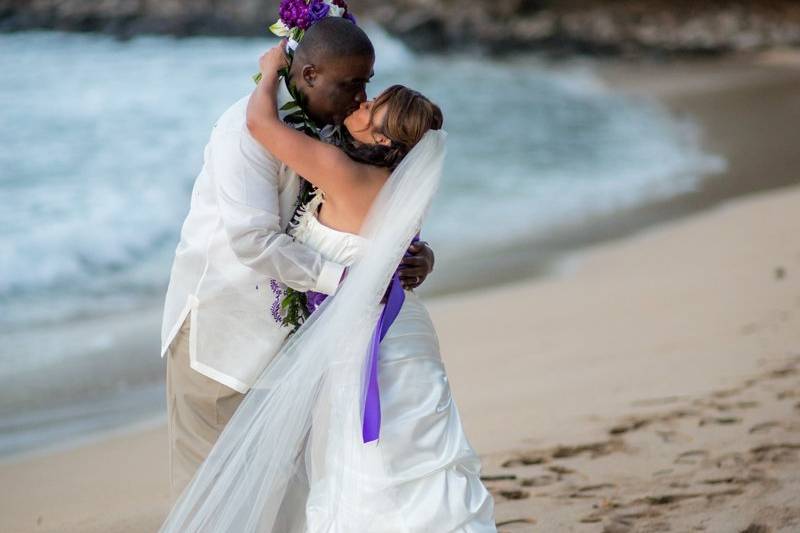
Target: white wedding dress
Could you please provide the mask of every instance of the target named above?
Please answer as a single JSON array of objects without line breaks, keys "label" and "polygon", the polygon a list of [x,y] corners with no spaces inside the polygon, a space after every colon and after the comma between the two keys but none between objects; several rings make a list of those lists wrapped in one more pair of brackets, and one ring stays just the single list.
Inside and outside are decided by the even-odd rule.
[{"label": "white wedding dress", "polygon": [[480,462],[464,433],[439,352],[437,337],[426,309],[412,292],[405,292],[405,302],[379,347],[378,371],[381,423],[378,441],[364,442],[362,432],[367,354],[382,309],[381,298],[408,245],[421,224],[441,179],[447,133],[430,130],[394,171],[376,199],[362,229],[363,237],[327,228],[315,217],[321,198],[311,200],[293,231],[295,238],[337,262],[352,266],[336,293],[325,301],[288,340],[252,387],[160,529],[162,533],[495,533],[493,500],[479,478]]},{"label": "white wedding dress", "polygon": [[[362,445],[367,461],[362,462],[373,471],[361,474],[383,479],[377,482],[384,491],[387,484],[392,487],[393,499],[379,523],[370,524],[369,533],[389,532],[472,533],[496,532],[492,499],[480,479],[480,461],[465,435],[456,405],[451,394],[434,327],[425,307],[413,292],[407,290],[402,308],[380,345],[379,360],[379,381],[382,421],[379,441]],[[357,235],[336,230],[323,225],[316,216],[324,196],[319,192],[304,208],[292,233],[296,240],[318,251],[327,259],[349,267],[363,252],[365,240]],[[308,473],[311,480],[306,510],[308,525],[299,531],[319,532],[331,530],[327,503],[334,497],[324,480],[315,479],[313,466]],[[311,424],[311,444],[306,461],[323,469],[348,468],[347,464],[323,464],[325,460],[315,456],[313,433],[329,429]],[[355,512],[375,513],[361,494],[348,505]],[[346,500],[348,495],[336,494],[337,498]]]}]

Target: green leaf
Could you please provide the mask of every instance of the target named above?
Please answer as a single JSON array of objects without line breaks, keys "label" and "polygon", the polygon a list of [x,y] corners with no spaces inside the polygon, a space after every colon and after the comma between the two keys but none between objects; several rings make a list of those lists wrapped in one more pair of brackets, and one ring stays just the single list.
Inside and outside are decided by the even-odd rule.
[{"label": "green leaf", "polygon": [[305,108],[307,98],[304,94],[299,92],[294,86],[290,92],[290,93],[295,101],[298,103],[301,108]]},{"label": "green leaf", "polygon": [[294,101],[290,101],[281,106],[280,109],[282,111],[287,111],[293,109],[299,109],[299,105]]},{"label": "green leaf", "polygon": [[269,31],[279,37],[286,37],[290,35],[290,30],[280,19],[273,24],[269,27]]},{"label": "green leaf", "polygon": [[257,84],[259,83],[262,77],[262,75],[260,72],[252,76],[253,81]]},{"label": "green leaf", "polygon": [[287,122],[293,124],[305,124],[305,118],[301,115],[295,114],[297,113],[293,113],[288,115],[283,118],[284,122]]}]

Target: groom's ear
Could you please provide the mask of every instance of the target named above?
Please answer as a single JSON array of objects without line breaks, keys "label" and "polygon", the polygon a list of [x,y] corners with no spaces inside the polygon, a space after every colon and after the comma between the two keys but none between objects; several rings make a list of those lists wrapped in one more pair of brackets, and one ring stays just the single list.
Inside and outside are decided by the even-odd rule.
[{"label": "groom's ear", "polygon": [[302,77],[308,87],[313,87],[317,77],[318,72],[316,66],[312,64],[307,64],[303,66],[301,71]]}]

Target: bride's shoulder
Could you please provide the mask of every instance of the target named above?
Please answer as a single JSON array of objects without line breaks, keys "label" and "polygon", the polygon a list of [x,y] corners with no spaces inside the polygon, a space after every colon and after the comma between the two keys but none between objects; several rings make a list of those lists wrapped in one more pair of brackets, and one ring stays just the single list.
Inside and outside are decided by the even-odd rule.
[{"label": "bride's shoulder", "polygon": [[358,163],[362,171],[361,176],[367,180],[360,180],[362,181],[366,181],[370,187],[379,189],[387,182],[390,177],[392,172],[389,168],[365,163]]}]

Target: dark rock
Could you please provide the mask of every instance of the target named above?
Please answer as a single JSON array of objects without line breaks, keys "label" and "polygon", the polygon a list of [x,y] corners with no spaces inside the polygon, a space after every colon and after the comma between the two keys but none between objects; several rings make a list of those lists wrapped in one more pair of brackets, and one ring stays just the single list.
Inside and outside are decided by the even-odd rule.
[{"label": "dark rock", "polygon": [[[458,48],[467,43],[478,44],[490,52],[501,54],[523,50],[537,50],[555,54],[622,55],[705,55],[800,44],[800,6],[791,1],[740,2],[638,1],[615,0],[604,2],[499,0],[492,2],[469,0],[451,0],[435,2],[428,0],[396,0],[393,4],[395,14],[383,14],[380,21],[392,32],[410,41],[432,39],[448,42],[448,48]],[[426,15],[440,21],[439,25],[419,25],[414,32],[408,32],[399,14],[413,13],[416,20],[427,20]]]},{"label": "dark rock", "polygon": [[434,51],[446,49],[449,45],[449,41],[445,36],[445,26],[444,22],[432,14],[418,11],[402,15],[395,20],[392,24],[393,33],[397,36],[408,42],[417,50],[425,50]]},{"label": "dark rock", "polygon": [[[535,51],[556,55],[643,56],[664,57],[721,54],[739,51],[753,51],[779,46],[800,46],[800,3],[790,0],[711,0],[704,2],[684,0],[393,0],[350,0],[351,8],[362,20],[372,18],[417,50],[438,51],[478,49],[494,54]],[[189,35],[263,35],[276,16],[278,0],[232,0],[225,2],[209,0],[0,0],[0,32],[39,28],[110,33],[125,38],[142,33]]]}]

